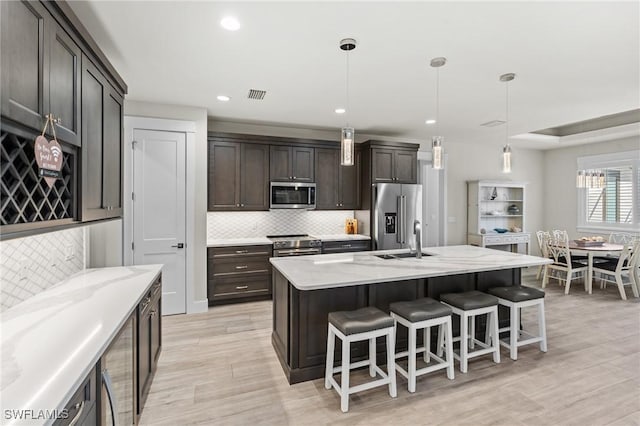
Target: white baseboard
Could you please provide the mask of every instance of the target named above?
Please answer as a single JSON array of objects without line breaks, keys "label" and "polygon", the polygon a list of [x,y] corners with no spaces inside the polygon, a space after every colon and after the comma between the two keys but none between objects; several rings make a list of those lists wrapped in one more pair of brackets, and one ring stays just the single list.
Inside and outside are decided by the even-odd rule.
[{"label": "white baseboard", "polygon": [[207,312],[208,310],[208,299],[204,299],[202,300],[194,301],[189,305],[187,310],[187,314],[191,314]]}]

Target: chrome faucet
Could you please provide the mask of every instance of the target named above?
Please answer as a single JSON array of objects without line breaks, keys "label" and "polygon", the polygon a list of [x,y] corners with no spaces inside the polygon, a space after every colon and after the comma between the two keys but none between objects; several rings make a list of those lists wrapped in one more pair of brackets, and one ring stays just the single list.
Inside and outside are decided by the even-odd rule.
[{"label": "chrome faucet", "polygon": [[421,248],[421,224],[419,220],[415,220],[414,223],[414,233],[416,240],[416,258],[420,259],[422,257]]}]

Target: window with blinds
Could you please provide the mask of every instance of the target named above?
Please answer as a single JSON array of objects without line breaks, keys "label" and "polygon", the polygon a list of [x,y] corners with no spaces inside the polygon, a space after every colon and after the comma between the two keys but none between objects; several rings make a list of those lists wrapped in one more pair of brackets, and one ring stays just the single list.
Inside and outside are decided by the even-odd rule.
[{"label": "window with blinds", "polygon": [[[604,170],[605,176],[605,188],[589,188],[587,198],[587,223],[593,223],[620,224],[631,224],[634,222],[633,211],[634,192],[633,171],[633,167],[629,166],[623,167],[612,167]],[[640,187],[639,182],[635,182],[635,188]]]},{"label": "window with blinds", "polygon": [[577,158],[577,170],[592,169],[603,171],[605,178],[604,188],[578,188],[578,228],[597,230],[612,230],[617,229],[636,232],[640,230],[640,150]]}]

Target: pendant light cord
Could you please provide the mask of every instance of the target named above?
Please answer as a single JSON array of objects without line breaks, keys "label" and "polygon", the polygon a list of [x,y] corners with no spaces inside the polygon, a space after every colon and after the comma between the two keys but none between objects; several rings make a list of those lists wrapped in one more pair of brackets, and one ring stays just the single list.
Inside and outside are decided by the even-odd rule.
[{"label": "pendant light cord", "polygon": [[346,110],[347,120],[346,127],[349,127],[349,116],[350,112],[349,97],[349,53],[351,49],[347,49],[346,60]]},{"label": "pendant light cord", "polygon": [[506,84],[506,115],[505,113],[506,121],[505,125],[506,124],[505,128],[506,130],[505,140],[505,144],[508,145],[509,133],[509,81],[507,81]]},{"label": "pendant light cord", "polygon": [[440,120],[439,115],[439,71],[440,67],[436,68],[436,131],[437,135],[440,135],[439,129],[440,125],[439,124]]}]

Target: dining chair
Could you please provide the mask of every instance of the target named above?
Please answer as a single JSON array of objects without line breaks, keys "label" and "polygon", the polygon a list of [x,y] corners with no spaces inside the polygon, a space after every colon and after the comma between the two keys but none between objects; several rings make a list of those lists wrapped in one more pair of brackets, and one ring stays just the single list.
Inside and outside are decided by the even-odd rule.
[{"label": "dining chair", "polygon": [[628,244],[633,243],[639,239],[639,237],[635,235],[630,233],[620,232],[612,232],[609,237],[609,243],[620,244]]},{"label": "dining chair", "polygon": [[[604,288],[607,282],[612,282],[617,284],[620,295],[623,300],[627,300],[624,285],[630,285],[635,298],[640,297],[639,294],[637,275],[638,262],[640,262],[640,240],[633,243],[626,243],[620,255],[617,259],[611,259],[610,261],[594,265],[593,271],[599,273],[601,277],[601,288]],[[624,278],[627,278],[626,283]]]},{"label": "dining chair", "polygon": [[[550,258],[547,246],[547,240],[551,238],[551,234],[547,231],[538,230],[536,234],[537,239],[541,257]],[[537,272],[536,276],[536,280],[540,279],[544,270],[544,265],[540,265]]]},{"label": "dining chair", "polygon": [[[563,237],[565,235],[553,233],[556,235],[546,240],[548,253],[553,257],[553,263],[545,265],[545,267],[542,284],[542,288],[545,288],[549,280],[552,271],[556,271],[560,273],[564,273],[564,278],[557,275],[554,278],[565,281],[565,294],[569,293],[571,281],[574,274],[582,273],[586,272],[588,267],[586,264],[572,260],[568,240]],[[585,282],[585,290],[587,287],[587,281],[583,278]]]}]

